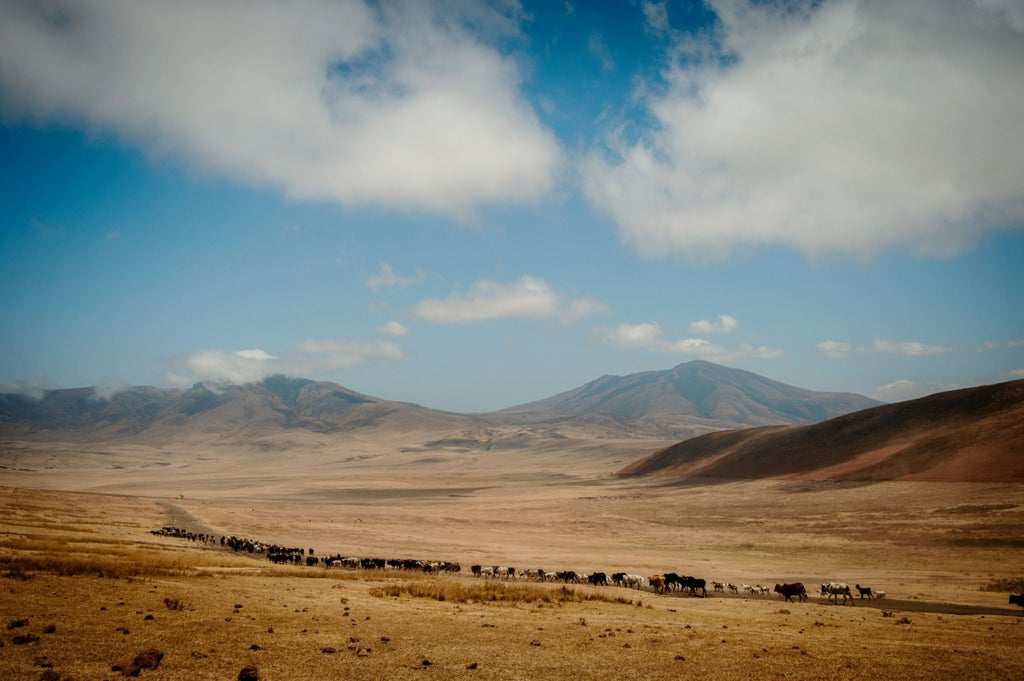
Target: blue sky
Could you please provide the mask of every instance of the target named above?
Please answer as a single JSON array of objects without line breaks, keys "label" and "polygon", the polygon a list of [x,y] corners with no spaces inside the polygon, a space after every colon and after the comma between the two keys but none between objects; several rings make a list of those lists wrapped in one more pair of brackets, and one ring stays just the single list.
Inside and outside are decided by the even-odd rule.
[{"label": "blue sky", "polygon": [[606,374],[629,374],[703,358],[811,389],[856,392],[889,401],[1024,376],[1024,7],[1016,0],[617,2],[445,2],[0,0],[0,302],[0,385],[9,390],[96,386],[106,395],[124,386],[244,383],[277,373],[334,381],[373,396],[463,412],[492,410],[550,396]]}]

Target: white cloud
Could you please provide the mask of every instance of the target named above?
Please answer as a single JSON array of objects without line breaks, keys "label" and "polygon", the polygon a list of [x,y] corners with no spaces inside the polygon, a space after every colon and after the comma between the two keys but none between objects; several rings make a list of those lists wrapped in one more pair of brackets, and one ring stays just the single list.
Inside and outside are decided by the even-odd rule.
[{"label": "white cloud", "polygon": [[766,359],[777,359],[784,355],[782,350],[764,346],[756,347],[749,344],[741,344],[735,347],[729,347],[714,343],[702,338],[687,338],[676,340],[665,339],[663,330],[657,322],[634,324],[624,324],[604,333],[603,339],[605,343],[614,347],[629,349],[639,349],[660,353],[689,355],[715,362],[727,362],[743,357]]},{"label": "white cloud", "polygon": [[0,110],[10,117],[86,128],[91,132],[111,133],[153,155],[177,157],[200,169],[254,185],[276,187],[292,198],[421,209],[466,220],[480,203],[536,201],[551,188],[562,157],[559,145],[522,97],[517,67],[487,43],[489,38],[515,33],[516,10],[473,3],[456,5],[398,0],[381,2],[305,0],[284,3],[271,0],[167,1],[53,0],[49,2],[5,2],[0,5]]},{"label": "white cloud", "polygon": [[444,299],[426,299],[415,305],[414,312],[416,316],[427,321],[453,323],[482,321],[509,318],[524,318],[533,319],[556,318],[566,323],[575,322],[589,316],[607,311],[604,303],[588,298],[566,300],[565,295],[555,291],[545,280],[530,276],[524,276],[510,283],[481,280],[475,281],[467,295],[456,291]]},{"label": "white cloud", "polygon": [[888,402],[894,402],[919,398],[928,395],[958,389],[964,386],[953,384],[922,382],[913,381],[908,379],[900,379],[881,386],[874,390],[874,398]]},{"label": "white cloud", "polygon": [[395,321],[389,321],[377,329],[387,335],[402,337],[408,335],[408,328],[399,322]]},{"label": "white cloud", "polygon": [[1009,379],[1014,380],[1024,378],[1024,368],[1007,371],[1004,375]]},{"label": "white cloud", "polygon": [[417,268],[413,276],[404,276],[397,274],[389,263],[382,262],[380,272],[370,277],[366,282],[367,287],[378,294],[381,290],[389,289],[404,288],[426,280],[426,274]]},{"label": "white cloud", "polygon": [[691,333],[700,334],[710,334],[729,333],[737,329],[739,324],[737,320],[729,315],[723,315],[718,316],[717,320],[700,320],[691,323],[689,327]]},{"label": "white cloud", "polygon": [[696,260],[717,260],[742,247],[784,245],[811,255],[826,253],[872,254],[892,248],[937,255],[952,254],[970,246],[987,230],[1024,225],[1024,156],[1019,153],[1024,115],[1024,24],[1018,4],[1003,2],[848,0],[778,4],[736,0],[710,2],[721,20],[717,53],[706,44],[685,43],[665,71],[668,90],[647,100],[655,123],[639,141],[610,140],[610,158],[589,157],[582,169],[587,196],[617,222],[624,242],[650,258],[682,253]]},{"label": "white cloud", "polygon": [[[851,354],[893,354],[914,357],[927,356],[965,351],[961,347],[930,344],[914,341],[896,341],[878,338],[868,345],[856,346],[847,342],[828,340],[818,343],[817,348],[820,353],[831,358],[842,359]],[[983,352],[998,347],[985,344],[973,349],[978,352]]]},{"label": "white cloud", "polygon": [[817,344],[818,351],[826,356],[833,358],[843,358],[854,351],[854,347],[851,343],[839,341],[827,340]]},{"label": "white cloud", "polygon": [[644,0],[641,5],[647,28],[655,33],[662,34],[667,32],[669,28],[669,23],[667,9],[665,2],[652,2]]},{"label": "white cloud", "polygon": [[52,384],[47,380],[40,378],[34,378],[20,381],[8,382],[0,382],[0,394],[16,394],[34,400],[40,400],[44,398],[47,391],[53,388]]},{"label": "white cloud", "polygon": [[231,352],[217,349],[204,350],[193,353],[174,362],[175,372],[167,374],[168,381],[175,385],[184,386],[200,381],[215,384],[244,384],[258,381],[275,374],[281,374],[309,378],[329,376],[353,367],[384,361],[399,361],[405,356],[395,343],[384,341],[358,342],[334,340],[307,340],[299,343],[279,357],[258,349]]}]

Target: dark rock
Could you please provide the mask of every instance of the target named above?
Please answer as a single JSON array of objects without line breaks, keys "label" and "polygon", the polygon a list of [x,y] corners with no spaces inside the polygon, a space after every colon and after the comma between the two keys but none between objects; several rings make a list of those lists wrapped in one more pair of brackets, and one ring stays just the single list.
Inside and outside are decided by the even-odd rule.
[{"label": "dark rock", "polygon": [[7,629],[11,630],[28,626],[30,620],[26,619],[22,619],[18,620],[13,620],[7,625]]},{"label": "dark rock", "polygon": [[21,645],[38,642],[40,637],[30,633],[21,635],[15,636],[11,641],[16,645]]},{"label": "dark rock", "polygon": [[164,656],[164,653],[155,649],[147,649],[137,654],[131,665],[144,669],[156,669],[159,665]]},{"label": "dark rock", "polygon": [[238,677],[238,681],[259,681],[258,669],[254,666],[247,666],[240,670]]}]

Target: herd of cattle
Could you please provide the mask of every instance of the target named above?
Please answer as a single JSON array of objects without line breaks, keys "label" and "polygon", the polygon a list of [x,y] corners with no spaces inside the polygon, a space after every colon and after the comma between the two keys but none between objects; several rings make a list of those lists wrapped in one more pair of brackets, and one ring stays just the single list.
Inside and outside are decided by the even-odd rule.
[{"label": "herd of cattle", "polygon": [[[238,552],[263,555],[272,563],[370,570],[400,570],[433,573],[461,573],[462,567],[459,562],[396,558],[355,557],[336,554],[317,556],[313,548],[286,547],[280,545],[232,536],[222,536],[218,539],[214,535],[194,532],[180,528],[166,527],[153,531],[152,534],[186,539],[190,541],[219,546]],[[535,568],[521,570],[508,566],[472,565],[469,572],[476,578],[504,580],[523,580],[572,584],[587,583],[596,586],[614,586],[665,593],[676,593],[707,597],[707,584],[706,579],[669,572],[648,576],[633,573],[596,571],[590,574],[571,570],[553,571]],[[807,599],[807,591],[802,583],[775,584],[774,589],[759,584],[752,586],[712,581],[711,586],[714,591],[766,595],[777,593],[788,601]],[[853,603],[854,597],[848,584],[837,582],[829,582],[821,585],[821,596],[834,602]],[[885,591],[876,591],[858,584],[856,588],[861,598],[885,598]]]},{"label": "herd of cattle", "polygon": [[[218,539],[212,534],[194,532],[180,528],[165,527],[150,532],[155,535],[175,537],[211,545],[219,545],[237,552],[265,555],[272,563],[370,570],[401,570],[431,573],[460,573],[463,569],[458,562],[411,559],[390,559],[343,556],[339,554],[317,556],[313,548],[288,547],[230,536],[222,536]],[[703,579],[670,572],[647,577],[637,574],[621,572],[603,572],[583,573],[571,570],[553,571],[536,568],[521,570],[507,566],[471,565],[470,570],[474,577],[505,580],[522,579],[539,582],[588,583],[595,586],[616,586],[663,593],[670,592],[707,597],[707,582]],[[807,601],[807,588],[800,582],[775,584],[773,589],[763,585],[741,585],[712,581],[713,591],[763,595],[778,594],[787,601]],[[847,583],[831,581],[821,584],[819,597],[835,604],[854,604],[853,590]],[[861,599],[884,599],[887,592],[856,584],[854,588]],[[1024,595],[1010,595],[1009,603],[1024,607]]]}]

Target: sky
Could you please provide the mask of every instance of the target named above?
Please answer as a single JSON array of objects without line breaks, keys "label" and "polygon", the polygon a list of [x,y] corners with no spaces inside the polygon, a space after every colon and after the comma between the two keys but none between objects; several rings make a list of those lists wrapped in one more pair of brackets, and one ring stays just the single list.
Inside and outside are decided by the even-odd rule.
[{"label": "sky", "polygon": [[276,374],[332,381],[373,396],[457,412],[490,411],[549,397],[602,376],[666,369],[700,358],[808,389],[855,392],[888,402],[1024,377],[1024,2],[1017,0],[646,1],[422,0],[0,0],[0,389],[36,395],[49,388],[94,386],[102,398],[126,387],[246,384]]}]

